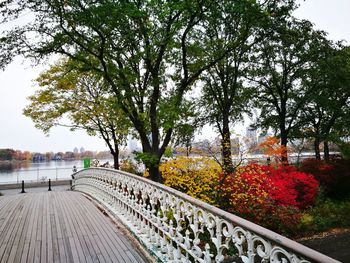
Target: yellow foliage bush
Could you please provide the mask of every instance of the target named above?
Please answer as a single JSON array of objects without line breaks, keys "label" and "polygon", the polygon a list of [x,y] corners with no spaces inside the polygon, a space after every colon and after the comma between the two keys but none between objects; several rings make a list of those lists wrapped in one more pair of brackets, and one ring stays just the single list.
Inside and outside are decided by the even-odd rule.
[{"label": "yellow foliage bush", "polygon": [[164,180],[164,184],[203,201],[213,205],[217,205],[216,200],[216,188],[221,171],[221,167],[214,160],[204,157],[198,158],[179,157],[168,161],[160,165],[160,171]]}]

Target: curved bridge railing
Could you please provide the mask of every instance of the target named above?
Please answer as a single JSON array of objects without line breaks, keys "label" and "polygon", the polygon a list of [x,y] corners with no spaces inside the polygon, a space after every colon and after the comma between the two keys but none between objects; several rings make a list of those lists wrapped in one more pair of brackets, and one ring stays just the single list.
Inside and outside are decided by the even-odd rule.
[{"label": "curved bridge railing", "polygon": [[80,171],[74,174],[73,189],[88,194],[106,208],[128,228],[150,252],[154,254],[162,262],[241,262],[248,263],[261,262],[288,263],[325,262],[332,263],[337,261],[264,228],[170,188],[141,177],[120,171],[101,168],[93,168]]}]

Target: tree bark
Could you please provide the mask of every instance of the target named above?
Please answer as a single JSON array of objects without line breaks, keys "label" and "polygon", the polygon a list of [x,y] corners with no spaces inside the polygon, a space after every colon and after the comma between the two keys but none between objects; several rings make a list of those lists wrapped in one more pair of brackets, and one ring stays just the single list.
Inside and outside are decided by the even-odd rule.
[{"label": "tree bark", "polygon": [[320,147],[320,142],[319,138],[315,138],[314,143],[315,157],[317,160],[321,160]]},{"label": "tree bark", "polygon": [[330,160],[329,148],[329,144],[327,140],[325,140],[324,143],[324,160],[327,162],[331,161]]},{"label": "tree bark", "polygon": [[281,139],[280,137],[281,143],[281,145],[283,148],[284,149],[281,154],[281,161],[283,165],[288,165],[288,157],[287,148],[288,138],[288,134],[284,125],[284,124],[280,126],[280,133]]},{"label": "tree bark", "polygon": [[231,145],[231,140],[229,124],[229,118],[225,113],[223,116],[222,139],[221,141],[222,145],[222,149],[223,167],[224,173],[227,174],[232,173],[234,169],[233,168],[232,158]]},{"label": "tree bark", "polygon": [[118,144],[115,144],[115,149],[113,150],[115,150],[113,155],[114,161],[114,169],[120,170],[119,169],[119,149]]},{"label": "tree bark", "polygon": [[159,166],[160,162],[156,163],[148,163],[145,165],[147,170],[150,175],[150,179],[153,181],[160,183],[163,183],[163,179],[159,171]]}]

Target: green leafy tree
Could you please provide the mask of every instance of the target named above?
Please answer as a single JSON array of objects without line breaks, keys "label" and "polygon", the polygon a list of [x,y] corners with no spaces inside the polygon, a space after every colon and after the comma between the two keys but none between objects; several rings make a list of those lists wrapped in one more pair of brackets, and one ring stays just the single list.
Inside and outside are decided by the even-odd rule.
[{"label": "green leafy tree", "polygon": [[203,118],[209,123],[215,126],[219,132],[221,137],[222,159],[222,168],[226,174],[233,172],[234,168],[232,160],[232,156],[231,133],[230,126],[242,118],[242,114],[248,110],[247,106],[250,93],[249,89],[244,89],[243,79],[248,63],[248,55],[252,51],[252,47],[262,39],[268,32],[267,30],[270,19],[278,13],[278,16],[288,15],[293,6],[293,1],[287,1],[280,4],[275,4],[275,1],[224,1],[219,4],[217,10],[220,14],[216,15],[216,20],[212,21],[208,29],[208,33],[215,44],[209,51],[214,54],[230,43],[233,47],[231,51],[220,61],[211,68],[206,71],[202,78],[204,82],[203,92],[201,100],[203,108]]},{"label": "green leafy tree", "polygon": [[[350,115],[350,50],[348,47],[334,47],[330,45],[328,50],[323,59],[321,59],[310,73],[310,77],[306,80],[305,85],[311,86],[313,89],[317,90],[303,110],[301,117],[301,121],[304,125],[302,132],[299,136],[314,138],[314,143],[315,155],[316,159],[321,159],[320,148],[320,143],[324,142],[324,158],[329,161],[329,148],[328,143],[333,142],[338,144],[342,144],[341,138],[344,138],[349,135],[349,127],[348,123]],[[299,131],[294,132],[298,134]]]},{"label": "green leafy tree", "polygon": [[0,12],[2,16],[2,22],[16,19],[21,15],[29,13],[34,16],[34,22],[19,26],[0,36],[2,65],[11,61],[12,57],[19,54],[39,60],[53,54],[63,55],[81,63],[81,71],[88,70],[102,77],[108,83],[109,91],[115,98],[119,106],[132,123],[142,144],[143,153],[141,157],[153,180],[162,181],[158,168],[160,159],[169,143],[178,120],[184,96],[201,74],[222,59],[231,49],[231,45],[225,46],[215,54],[205,52],[209,45],[215,45],[206,33],[209,18],[217,14],[213,11],[217,5],[217,1],[201,0],[194,1],[190,0],[170,1],[159,0],[153,1],[93,1],[88,2],[80,0],[47,0],[43,1],[31,0],[22,1],[8,0],[0,5]]},{"label": "green leafy tree", "polygon": [[[31,103],[24,109],[24,114],[29,117],[34,121],[36,127],[48,133],[51,128],[56,125],[67,126],[73,130],[78,129],[84,129],[91,136],[97,135],[103,139],[108,147],[114,159],[114,165],[115,169],[119,169],[119,146],[125,143],[131,124],[117,105],[115,98],[110,96],[106,91],[108,90],[107,85],[103,79],[90,73],[81,73],[75,69],[76,63],[69,61],[63,61],[41,74],[37,81],[41,88],[34,95],[29,97]],[[64,123],[66,117],[70,120],[70,124]]]},{"label": "green leafy tree", "polygon": [[195,138],[195,133],[200,129],[202,124],[200,121],[199,117],[198,102],[196,98],[191,98],[186,100],[183,104],[182,110],[180,114],[180,118],[174,129],[174,132],[172,140],[172,144],[179,149],[185,149],[186,155],[187,157],[191,154],[192,150],[193,142]]},{"label": "green leafy tree", "polygon": [[[261,115],[257,124],[265,129],[272,128],[279,134],[281,144],[284,148],[287,151],[287,144],[293,130],[299,129],[301,124],[298,119],[304,107],[313,96],[315,89],[307,85],[303,85],[303,81],[308,77],[308,73],[322,56],[324,47],[328,44],[323,32],[314,30],[312,25],[309,21],[292,19],[282,19],[272,25],[273,32],[260,43],[255,55],[251,57],[255,66],[251,72],[251,79],[258,91],[255,96],[257,105],[261,110]],[[281,154],[283,162],[288,162],[287,152]]]}]

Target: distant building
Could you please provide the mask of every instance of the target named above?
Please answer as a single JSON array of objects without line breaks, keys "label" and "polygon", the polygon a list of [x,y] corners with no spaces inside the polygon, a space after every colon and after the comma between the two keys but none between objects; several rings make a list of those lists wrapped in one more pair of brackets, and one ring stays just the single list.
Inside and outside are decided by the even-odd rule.
[{"label": "distant building", "polygon": [[84,147],[81,147],[80,149],[80,153],[84,153],[85,151]]},{"label": "distant building", "polygon": [[249,142],[252,144],[257,144],[258,140],[257,131],[256,129],[252,129],[248,127],[246,129],[246,136],[248,140],[249,138]]},{"label": "distant building", "polygon": [[74,154],[78,154],[79,152],[78,148],[76,146],[73,150]]},{"label": "distant building", "polygon": [[32,162],[42,162],[46,161],[46,158],[44,154],[38,153],[34,153],[32,157]]}]

